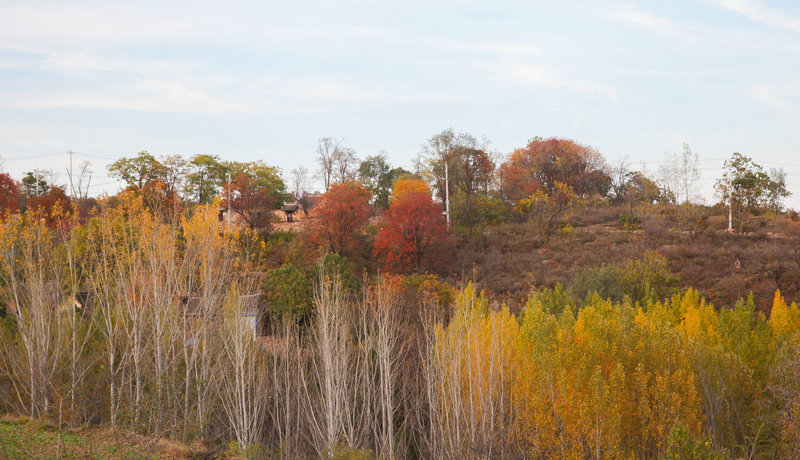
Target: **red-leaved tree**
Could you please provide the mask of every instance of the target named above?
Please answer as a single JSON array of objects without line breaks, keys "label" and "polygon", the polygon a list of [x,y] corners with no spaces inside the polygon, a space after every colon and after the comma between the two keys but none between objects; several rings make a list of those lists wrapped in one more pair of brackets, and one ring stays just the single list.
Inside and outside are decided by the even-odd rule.
[{"label": "red-leaved tree", "polygon": [[421,184],[403,184],[399,188],[404,191],[400,195],[395,194],[389,207],[386,211],[376,239],[374,250],[376,256],[380,258],[387,270],[398,272],[420,271],[424,268],[432,268],[441,264],[444,255],[452,243],[447,232],[445,219],[441,211],[441,207],[433,201],[430,192],[421,181],[408,181]]},{"label": "red-leaved tree", "polygon": [[52,186],[47,194],[30,198],[27,204],[27,212],[32,215],[44,220],[48,226],[55,228],[61,228],[66,229],[70,224],[69,214],[73,212],[71,202],[62,187]]},{"label": "red-leaved tree", "polygon": [[16,212],[19,208],[19,192],[16,184],[9,174],[5,173],[0,173],[0,212],[6,212],[11,213]]},{"label": "red-leaved tree", "polygon": [[365,186],[357,182],[348,182],[341,184],[334,184],[322,195],[321,200],[317,207],[317,224],[314,229],[314,234],[319,244],[323,244],[331,251],[346,256],[354,252],[360,240],[360,236],[369,219],[371,209],[369,203],[371,195]]}]

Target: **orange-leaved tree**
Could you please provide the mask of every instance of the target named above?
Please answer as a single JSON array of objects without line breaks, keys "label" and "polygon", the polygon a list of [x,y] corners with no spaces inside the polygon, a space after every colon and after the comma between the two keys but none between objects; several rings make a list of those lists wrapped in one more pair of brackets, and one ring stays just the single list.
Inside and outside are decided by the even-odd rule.
[{"label": "orange-leaved tree", "polygon": [[375,254],[381,259],[387,269],[398,272],[418,271],[425,266],[429,267],[440,262],[440,256],[450,244],[445,221],[440,208],[432,199],[430,190],[424,182],[415,180],[401,180],[396,183],[391,203],[384,216],[375,244]]},{"label": "orange-leaved tree", "polygon": [[601,154],[592,148],[577,143],[571,140],[554,138],[547,139],[535,138],[524,148],[516,149],[502,168],[504,194],[514,202],[540,191],[550,195],[555,191],[557,182],[568,185],[581,197],[596,193],[605,194],[610,184],[610,178],[606,172],[607,166]]},{"label": "orange-leaved tree", "polygon": [[318,222],[314,229],[314,236],[320,244],[325,245],[328,250],[343,255],[348,255],[356,249],[362,231],[366,225],[371,211],[369,203],[371,196],[365,186],[356,181],[332,185],[322,196],[321,201],[317,207]]}]

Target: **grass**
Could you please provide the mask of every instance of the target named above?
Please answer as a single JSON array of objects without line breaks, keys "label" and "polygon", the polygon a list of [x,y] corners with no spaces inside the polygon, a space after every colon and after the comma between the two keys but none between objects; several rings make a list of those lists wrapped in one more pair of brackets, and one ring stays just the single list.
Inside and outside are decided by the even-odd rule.
[{"label": "grass", "polygon": [[161,439],[148,438],[103,427],[87,429],[75,429],[63,428],[59,431],[56,425],[47,421],[5,416],[0,419],[0,460],[11,459],[117,459],[146,460],[160,458],[190,458],[199,453],[181,444]]}]

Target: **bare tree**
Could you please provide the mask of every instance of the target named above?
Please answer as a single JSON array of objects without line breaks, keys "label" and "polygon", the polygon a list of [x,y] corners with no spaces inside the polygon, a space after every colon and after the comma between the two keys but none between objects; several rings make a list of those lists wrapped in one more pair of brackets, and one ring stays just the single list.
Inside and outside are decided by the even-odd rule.
[{"label": "bare tree", "polygon": [[398,312],[400,304],[397,290],[388,283],[381,283],[375,290],[369,303],[363,310],[372,312],[373,319],[370,330],[374,336],[372,343],[373,353],[376,362],[377,384],[376,410],[371,424],[375,427],[375,434],[378,450],[383,458],[398,458],[395,440],[396,435],[394,427],[394,422],[401,405],[400,397],[401,393],[398,388],[399,373],[406,351],[401,331]]},{"label": "bare tree", "polygon": [[116,426],[118,421],[120,375],[123,353],[121,316],[117,310],[114,293],[116,289],[114,272],[116,263],[113,246],[116,242],[114,237],[113,224],[106,211],[105,216],[100,221],[101,225],[89,228],[89,240],[95,242],[90,247],[91,274],[88,278],[93,299],[94,306],[98,311],[96,316],[97,326],[103,338],[105,355],[104,360],[104,366],[108,373],[109,397],[109,413],[111,426]]},{"label": "bare tree", "polygon": [[658,169],[658,182],[661,187],[674,202],[689,202],[693,199],[697,189],[700,176],[698,166],[699,159],[697,154],[693,153],[688,143],[684,143],[682,151],[680,154],[665,153],[664,161]]},{"label": "bare tree", "polygon": [[311,398],[311,384],[317,389],[316,396],[317,402],[309,405],[308,413],[312,443],[319,454],[331,457],[336,444],[345,434],[344,418],[347,408],[347,394],[350,365],[350,342],[349,327],[350,321],[340,280],[334,275],[333,280],[326,278],[324,271],[320,270],[320,276],[314,294],[314,301],[316,309],[316,320],[312,332],[312,344],[314,355],[310,378],[305,378],[303,383],[307,400]]},{"label": "bare tree", "polygon": [[319,169],[317,174],[322,178],[324,187],[326,191],[332,183],[336,165],[338,153],[342,140],[341,138],[326,137],[318,140],[316,151]]},{"label": "bare tree", "polygon": [[76,187],[78,193],[78,197],[84,199],[88,198],[88,193],[92,178],[92,171],[90,162],[84,160],[78,167],[78,173],[75,179]]},{"label": "bare tree", "polygon": [[623,157],[619,157],[615,163],[611,165],[610,171],[611,181],[611,190],[615,203],[621,203],[626,199],[634,174],[630,168],[631,164],[628,160],[627,156]]},{"label": "bare tree", "polygon": [[301,383],[302,368],[308,360],[304,357],[297,323],[286,317],[275,332],[275,336],[279,339],[278,345],[273,348],[269,363],[272,377],[273,393],[272,403],[270,407],[270,416],[275,433],[275,437],[279,445],[284,446],[287,453],[291,458],[304,458],[301,454],[301,438],[304,432],[303,427],[304,421],[302,407],[304,401]]},{"label": "bare tree", "polygon": [[70,366],[70,386],[69,393],[71,422],[74,426],[78,422],[76,400],[78,389],[82,385],[84,377],[91,368],[90,364],[84,357],[91,338],[94,333],[94,324],[91,320],[91,308],[88,297],[84,295],[84,301],[79,315],[77,303],[80,287],[80,274],[89,268],[86,260],[79,257],[79,239],[77,235],[79,214],[74,212],[68,217],[71,221],[68,230],[61,226],[61,238],[63,242],[65,261],[62,277],[67,280],[69,311],[68,319],[70,338],[70,354],[69,358]]},{"label": "bare tree", "polygon": [[58,281],[58,270],[55,265],[53,236],[44,224],[36,220],[25,222],[20,215],[2,223],[0,231],[1,242],[5,248],[0,259],[4,288],[0,292],[5,303],[12,306],[16,319],[18,340],[0,339],[0,358],[4,362],[2,367],[13,386],[21,411],[32,417],[47,415],[51,407],[54,383],[66,345],[60,306],[64,300]]},{"label": "bare tree", "polygon": [[699,157],[697,153],[693,153],[688,143],[684,143],[679,159],[678,167],[680,190],[684,203],[687,203],[694,199],[697,191],[700,175],[698,167]]},{"label": "bare tree", "polygon": [[270,390],[269,374],[266,370],[266,365],[262,349],[255,339],[253,328],[243,319],[244,307],[235,288],[229,292],[225,303],[216,364],[215,379],[217,383],[215,387],[228,423],[240,446],[246,448],[260,441],[264,435]]},{"label": "bare tree", "polygon": [[199,207],[191,219],[183,222],[183,230],[186,240],[185,258],[187,267],[182,290],[187,302],[179,313],[182,318],[184,375],[184,399],[183,403],[184,437],[189,436],[192,419],[199,433],[203,436],[211,413],[214,390],[208,383],[212,381],[214,370],[211,345],[217,333],[215,323],[212,319],[221,316],[220,304],[233,280],[235,258],[232,241],[223,236],[223,223],[217,218],[218,206],[213,203]]},{"label": "bare tree", "polygon": [[295,200],[299,200],[305,190],[308,178],[308,170],[305,166],[301,166],[291,170],[291,184],[293,187],[293,193]]},{"label": "bare tree", "polygon": [[180,195],[183,193],[184,185],[188,174],[190,170],[189,164],[184,158],[179,155],[166,155],[161,158],[161,164],[163,167],[164,180],[167,192],[171,192]]},{"label": "bare tree", "polygon": [[345,183],[355,179],[358,171],[359,161],[353,148],[341,147],[337,150],[335,158],[333,180],[336,183]]}]

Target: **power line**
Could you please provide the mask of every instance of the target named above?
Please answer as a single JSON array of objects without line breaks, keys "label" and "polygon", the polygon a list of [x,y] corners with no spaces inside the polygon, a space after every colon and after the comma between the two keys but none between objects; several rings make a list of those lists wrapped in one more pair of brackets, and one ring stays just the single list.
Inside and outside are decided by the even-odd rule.
[{"label": "power line", "polygon": [[111,160],[114,161],[118,160],[118,158],[115,158],[104,156],[92,154],[88,154],[79,152],[73,152],[74,154],[89,157],[101,159]]},{"label": "power line", "polygon": [[114,181],[110,181],[94,184],[90,184],[89,187],[96,187],[101,186],[118,183],[122,181],[114,180]]},{"label": "power line", "polygon": [[60,156],[64,155],[64,152],[59,153],[49,154],[28,155],[12,157],[8,157],[4,155],[0,155],[0,160],[5,161],[23,160],[43,158],[51,157]]}]

